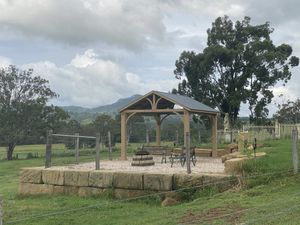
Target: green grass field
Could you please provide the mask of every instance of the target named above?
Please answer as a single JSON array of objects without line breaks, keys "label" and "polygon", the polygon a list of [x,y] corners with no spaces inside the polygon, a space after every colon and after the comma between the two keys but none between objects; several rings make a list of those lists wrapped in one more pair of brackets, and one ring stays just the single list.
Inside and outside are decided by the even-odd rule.
[{"label": "green grass field", "polygon": [[[295,175],[287,171],[292,168],[291,159],[291,147],[290,140],[268,141],[264,147],[258,150],[268,152],[267,157],[258,160],[245,166],[248,175],[247,187],[243,188],[238,187],[223,193],[216,193],[214,186],[206,188],[191,201],[184,201],[177,205],[168,207],[161,207],[159,195],[137,200],[121,200],[113,199],[108,192],[107,196],[85,198],[73,196],[26,196],[17,196],[18,180],[18,172],[21,167],[36,166],[43,166],[44,162],[42,158],[9,161],[0,160],[0,192],[3,198],[4,218],[4,224],[40,224],[44,225],[59,224],[67,225],[100,224],[126,224],[130,225],[137,224],[227,224],[299,224],[300,214],[300,175]],[[44,152],[44,146],[20,146],[16,150],[21,152],[32,151]],[[53,161],[55,165],[74,163],[74,157],[54,157]],[[93,155],[80,157],[80,161],[93,161]],[[58,145],[56,150],[62,150],[62,146]],[[114,156],[118,157],[118,152],[114,152]],[[101,156],[106,157],[104,152]],[[4,149],[0,149],[3,154]]]}]

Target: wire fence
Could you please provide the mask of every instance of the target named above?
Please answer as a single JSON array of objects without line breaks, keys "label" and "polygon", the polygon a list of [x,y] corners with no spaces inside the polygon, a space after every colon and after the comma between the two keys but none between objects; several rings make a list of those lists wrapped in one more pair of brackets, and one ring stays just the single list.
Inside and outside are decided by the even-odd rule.
[{"label": "wire fence", "polygon": [[[155,193],[153,193],[141,196],[134,197],[112,201],[103,202],[87,206],[80,207],[62,210],[47,213],[39,214],[34,214],[26,216],[22,218],[17,219],[13,220],[5,221],[4,220],[5,224],[14,224],[22,222],[27,221],[55,216],[86,210],[96,208],[108,206],[121,203],[126,202],[137,200],[144,199],[151,197],[158,197],[166,194],[186,191],[189,190],[201,189],[202,188],[231,182],[237,179],[234,177],[232,177],[228,179],[227,180],[210,182],[199,185],[198,185],[191,187],[186,187],[179,189],[171,191],[167,191]],[[292,174],[292,170],[286,170],[284,171],[278,171],[269,173],[253,175],[246,177],[242,178],[247,180],[251,179],[255,179],[262,176],[279,175],[279,174],[284,175]],[[296,193],[300,194],[300,191]]]},{"label": "wire fence", "polygon": [[[33,220],[40,218],[46,218],[52,216],[60,215],[68,213],[72,213],[78,211],[86,210],[94,208],[103,207],[110,205],[141,199],[149,198],[150,197],[161,196],[168,193],[173,192],[182,192],[186,190],[193,190],[215,185],[231,182],[237,178],[232,178],[224,181],[216,182],[211,182],[191,187],[182,188],[177,190],[156,193],[130,198],[113,201],[97,203],[97,204],[86,206],[75,208],[68,209],[41,214],[37,214],[25,216],[15,220],[5,221],[5,224],[10,224],[19,223],[23,221]],[[242,178],[248,180],[253,179],[264,176],[276,175],[283,174],[287,174],[285,175],[292,174],[292,170],[286,170],[282,171],[275,171],[270,173],[260,174],[256,174]],[[254,210],[262,206],[257,206],[259,207],[254,207],[250,209],[244,209],[240,210],[241,212],[236,211],[236,212],[220,215],[219,219],[228,216],[241,213],[245,211]],[[256,220],[247,221],[251,224],[255,223],[259,218],[254,219]],[[1,176],[0,174],[0,179],[9,178],[9,176]],[[210,220],[217,219],[219,218],[210,217]],[[295,210],[299,208],[294,207],[290,210]],[[11,177],[16,178],[15,175]],[[259,219],[263,220],[263,217]],[[298,172],[298,165],[297,170]],[[1,209],[0,214],[1,216]],[[248,224],[247,222],[244,223]],[[294,169],[295,171],[295,166]],[[193,221],[196,222],[198,221]]]}]

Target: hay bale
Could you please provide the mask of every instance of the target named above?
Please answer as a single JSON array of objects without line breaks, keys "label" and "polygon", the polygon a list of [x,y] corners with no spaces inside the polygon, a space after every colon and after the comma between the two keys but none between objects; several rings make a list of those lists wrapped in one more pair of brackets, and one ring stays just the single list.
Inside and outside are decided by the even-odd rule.
[{"label": "hay bale", "polygon": [[200,175],[190,174],[174,174],[174,190],[186,187],[190,187],[202,185],[204,180],[204,176]]},{"label": "hay bale", "polygon": [[144,176],[144,189],[146,190],[150,190],[163,191],[172,190],[173,176],[174,175],[168,174],[149,174],[145,173]]},{"label": "hay bale", "polygon": [[63,189],[66,187],[62,186],[53,186],[53,194],[64,194],[65,190]]},{"label": "hay bale", "polygon": [[227,174],[233,175],[237,175],[241,174],[242,170],[242,165],[249,159],[247,158],[236,158],[232,159],[226,160],[224,164],[225,168],[224,172]]},{"label": "hay bale", "polygon": [[60,185],[64,185],[64,171],[58,170],[44,169],[42,172],[42,180],[44,184]]},{"label": "hay bale", "polygon": [[113,183],[113,176],[114,176],[113,172],[94,171],[91,171],[89,177],[89,186],[93,187],[97,187],[106,188],[112,187]]},{"label": "hay bale", "polygon": [[88,187],[79,187],[78,194],[78,196],[83,197],[98,196],[102,194],[103,194],[103,193],[105,189],[100,188]]},{"label": "hay bale", "polygon": [[131,189],[142,190],[143,188],[143,174],[137,173],[133,173],[117,172],[119,173],[114,173],[113,180],[113,184],[114,188]]},{"label": "hay bale", "polygon": [[[257,158],[261,157],[266,156],[266,153],[264,152],[257,152],[256,155]],[[254,157],[254,153],[250,153],[252,154],[250,155]]]},{"label": "hay bale", "polygon": [[226,162],[228,160],[236,158],[247,158],[247,156],[239,152],[235,152],[233,153],[232,153],[225,155],[221,157],[222,163]]},{"label": "hay bale", "polygon": [[23,183],[30,183],[41,184],[42,182],[42,169],[40,168],[22,168],[20,172],[20,182]]},{"label": "hay bale", "polygon": [[64,194],[67,195],[75,196],[79,194],[78,193],[79,187],[73,186],[64,186]]},{"label": "hay bale", "polygon": [[89,182],[89,171],[78,171],[66,170],[64,176],[64,184],[68,186],[88,186]]},{"label": "hay bale", "polygon": [[52,194],[53,192],[53,185],[42,184],[24,183],[20,183],[19,186],[18,193],[21,195],[33,195],[48,194]]},{"label": "hay bale", "polygon": [[227,148],[226,148],[229,153],[232,153],[238,151],[238,144],[234,143],[232,143],[228,145]]}]

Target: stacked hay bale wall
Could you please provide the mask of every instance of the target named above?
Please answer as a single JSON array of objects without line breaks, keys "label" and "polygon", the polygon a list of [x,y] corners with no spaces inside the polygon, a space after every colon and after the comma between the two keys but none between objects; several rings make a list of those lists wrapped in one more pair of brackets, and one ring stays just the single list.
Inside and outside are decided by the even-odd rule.
[{"label": "stacked hay bale wall", "polygon": [[[126,198],[135,197],[157,192],[165,192],[177,190],[182,188],[199,186],[210,183],[213,185],[220,182],[225,185],[226,189],[236,184],[232,177],[226,176],[211,176],[179,174],[157,174],[145,173],[123,172],[100,171],[67,170],[36,168],[23,168],[20,173],[19,194],[23,195],[56,194],[87,196],[100,195],[106,192],[111,192],[116,198]],[[228,185],[226,181],[231,184]]]}]

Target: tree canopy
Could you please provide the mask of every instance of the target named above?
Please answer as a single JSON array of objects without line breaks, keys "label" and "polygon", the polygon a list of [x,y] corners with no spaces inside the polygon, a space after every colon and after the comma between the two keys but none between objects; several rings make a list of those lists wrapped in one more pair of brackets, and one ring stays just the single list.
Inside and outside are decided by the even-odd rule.
[{"label": "tree canopy", "polygon": [[222,114],[228,113],[229,115],[231,124],[234,125],[242,103],[248,103],[250,112],[250,119],[265,117],[269,114],[266,107],[271,101],[274,96],[271,89],[276,84],[281,81],[285,84],[291,77],[291,68],[299,65],[299,58],[292,56],[292,46],[285,44],[275,45],[270,36],[273,31],[268,22],[258,25],[251,25],[250,17],[246,17],[241,21],[236,21],[235,24],[226,16],[217,18],[212,24],[212,27],[207,30],[207,46],[202,52],[198,53],[191,51],[183,51],[175,64],[176,68],[174,72],[177,79],[181,79],[177,89],[172,90],[175,93],[179,93],[193,97],[197,100],[213,107],[218,107]]},{"label": "tree canopy", "polygon": [[281,123],[298,123],[300,120],[300,100],[299,98],[294,101],[288,100],[285,103],[281,104],[277,104],[278,110],[274,116],[274,118],[278,120]]},{"label": "tree canopy", "polygon": [[64,112],[61,108],[51,105],[47,105],[48,100],[58,96],[58,95],[49,88],[48,81],[38,76],[34,76],[32,69],[22,71],[13,66],[8,66],[10,67],[0,69],[0,141],[8,146],[7,157],[11,161],[13,151],[15,146],[18,141],[23,139],[30,135],[37,135],[41,136],[47,129],[53,129],[58,126],[58,122],[67,118],[68,114]]}]

